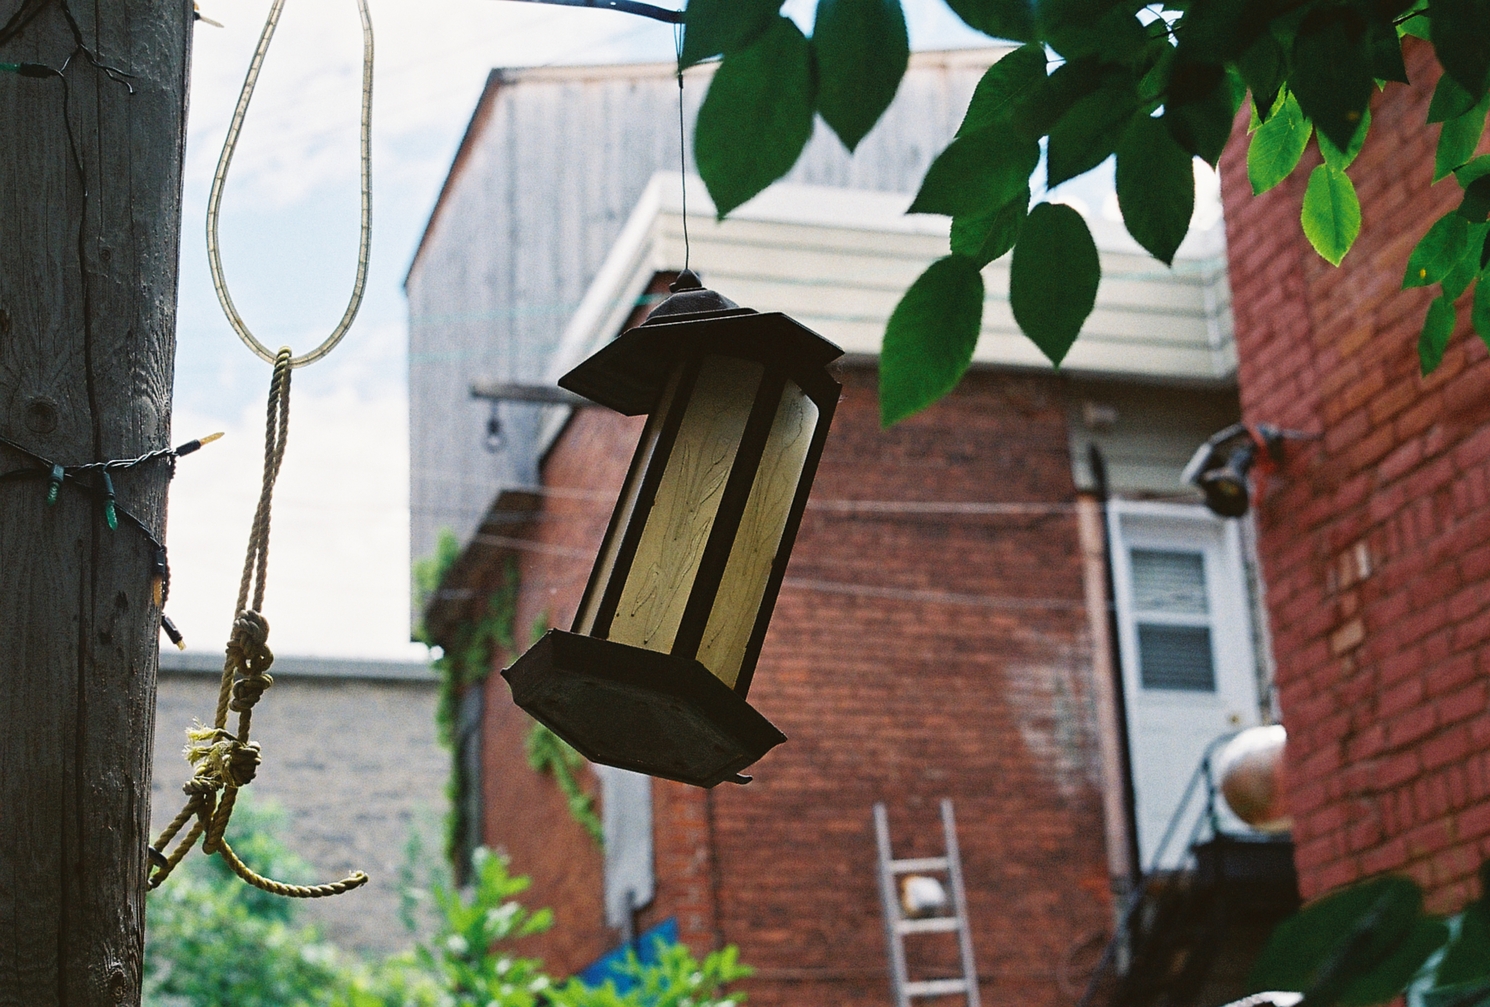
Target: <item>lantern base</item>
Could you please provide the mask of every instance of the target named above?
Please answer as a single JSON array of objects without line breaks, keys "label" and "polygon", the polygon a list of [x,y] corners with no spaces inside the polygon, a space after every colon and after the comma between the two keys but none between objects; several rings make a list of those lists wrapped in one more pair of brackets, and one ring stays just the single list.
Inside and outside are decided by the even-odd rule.
[{"label": "lantern base", "polygon": [[766,719],[696,660],[552,629],[501,675],[509,681],[515,703],[593,762],[706,788],[730,779],[787,738]]}]

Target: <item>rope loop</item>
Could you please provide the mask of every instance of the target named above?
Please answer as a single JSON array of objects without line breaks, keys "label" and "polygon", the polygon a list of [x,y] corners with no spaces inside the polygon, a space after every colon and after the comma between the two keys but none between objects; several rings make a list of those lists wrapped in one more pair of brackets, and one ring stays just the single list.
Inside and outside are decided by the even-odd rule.
[{"label": "rope loop", "polygon": [[[277,356],[251,332],[238,311],[230,295],[222,262],[218,233],[222,197],[228,173],[262,66],[277,26],[285,0],[273,1],[242,87],[212,181],[207,212],[207,251],[213,284],[221,306],[231,326],[240,338],[254,353],[267,362],[274,363]],[[365,293],[370,255],[371,221],[371,127],[374,54],[373,33],[367,0],[357,0],[363,38],[363,63],[360,132],[360,233],[356,275],[351,296],[341,319],[322,343],[307,353],[292,357],[289,366],[297,368],[314,362],[328,355],[347,333],[360,309]]]}]

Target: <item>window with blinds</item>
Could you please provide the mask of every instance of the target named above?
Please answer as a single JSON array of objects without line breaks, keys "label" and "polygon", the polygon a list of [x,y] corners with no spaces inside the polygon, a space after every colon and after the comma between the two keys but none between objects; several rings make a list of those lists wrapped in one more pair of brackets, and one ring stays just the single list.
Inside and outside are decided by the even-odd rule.
[{"label": "window with blinds", "polygon": [[1216,692],[1210,608],[1207,595],[1204,556],[1201,552],[1133,549],[1130,554],[1134,613],[1138,642],[1140,684],[1144,689],[1201,692]]}]

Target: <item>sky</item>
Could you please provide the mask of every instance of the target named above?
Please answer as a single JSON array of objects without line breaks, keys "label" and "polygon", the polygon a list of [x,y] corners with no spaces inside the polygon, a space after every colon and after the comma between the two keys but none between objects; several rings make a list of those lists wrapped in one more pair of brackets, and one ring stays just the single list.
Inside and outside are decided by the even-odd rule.
[{"label": "sky", "polygon": [[[408,456],[404,274],[488,73],[495,67],[669,60],[675,51],[672,26],[608,11],[556,7],[505,0],[370,0],[377,52],[374,83],[372,256],[365,302],[345,341],[325,360],[294,372],[289,445],[276,494],[265,614],[271,625],[270,645],[279,654],[422,660],[426,649],[408,641]],[[240,140],[224,195],[220,234],[229,289],[241,315],[263,344],[304,352],[323,340],[345,308],[356,266],[361,35],[354,1],[287,2]],[[198,22],[194,46],[185,173],[174,429],[175,443],[221,429],[227,437],[182,460],[171,492],[168,533],[172,570],[171,614],[192,650],[219,651],[227,636],[262,464],[263,413],[270,368],[240,342],[223,317],[210,281],[205,250],[205,207],[217,156],[270,0],[200,0],[202,14],[225,27]],[[990,40],[965,28],[940,0],[905,0],[913,49],[985,45]],[[789,0],[783,10],[807,27],[813,13],[811,0]]]}]

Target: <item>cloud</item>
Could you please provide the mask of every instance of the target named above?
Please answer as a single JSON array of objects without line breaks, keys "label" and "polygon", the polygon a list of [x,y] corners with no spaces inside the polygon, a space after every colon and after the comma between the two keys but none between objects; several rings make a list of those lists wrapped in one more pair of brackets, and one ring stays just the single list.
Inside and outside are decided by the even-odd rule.
[{"label": "cloud", "polygon": [[[265,613],[272,627],[270,645],[280,654],[422,658],[425,648],[408,643],[408,596],[407,413],[403,395],[386,387],[368,396],[348,382],[329,392],[292,395],[291,434],[275,495]],[[167,611],[186,635],[191,650],[217,650],[226,640],[233,613],[249,527],[261,482],[264,416],[261,406],[245,410],[226,426],[228,437],[181,461],[171,492],[168,523],[173,585]],[[221,419],[183,410],[176,413],[176,427],[184,437],[208,433]]]}]

